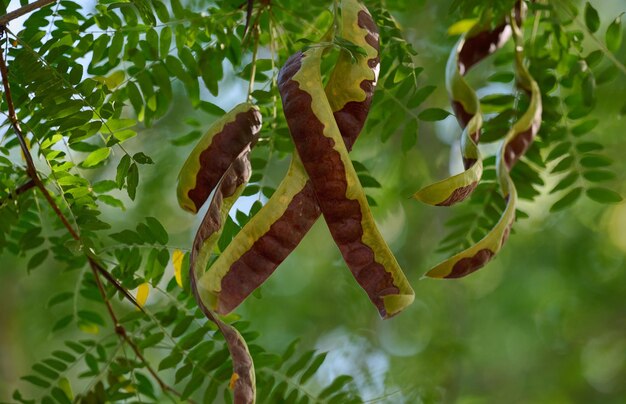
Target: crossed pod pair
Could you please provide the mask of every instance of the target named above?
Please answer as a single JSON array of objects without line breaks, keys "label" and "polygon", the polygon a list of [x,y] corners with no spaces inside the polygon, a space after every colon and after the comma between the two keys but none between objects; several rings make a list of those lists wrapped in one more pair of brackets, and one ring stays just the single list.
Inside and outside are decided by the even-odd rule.
[{"label": "crossed pod pair", "polygon": [[[364,192],[348,154],[362,129],[368,114],[379,71],[379,43],[378,30],[368,10],[358,0],[341,0],[341,36],[366,52],[353,63],[351,54],[342,50],[324,88],[320,67],[325,48],[314,46],[291,56],[279,72],[278,85],[288,126],[296,148],[288,172],[274,194],[240,231],[223,252],[207,267],[229,211],[247,184],[251,173],[249,154],[258,137],[262,119],[258,108],[248,103],[240,104],[215,123],[195,147],[181,170],[177,192],[180,206],[195,214],[215,191],[195,238],[190,257],[190,277],[192,289],[201,308],[225,335],[234,363],[235,402],[254,402],[254,369],[245,342],[234,328],[220,320],[214,313],[228,314],[266,280],[299,243],[318,218],[322,215],[347,265],[383,318],[394,316],[414,300],[414,292],[375,224]],[[541,118],[541,99],[538,86],[524,65],[522,33],[520,27],[523,12],[521,1],[504,21],[492,30],[490,22],[483,21],[463,36],[451,52],[446,71],[446,82],[456,116],[463,130],[461,146],[466,171],[417,191],[415,198],[429,204],[448,206],[466,199],[477,185],[482,173],[482,163],[478,145],[483,120],[477,95],[463,77],[471,67],[501,47],[512,35],[515,40],[515,66],[518,86],[530,95],[530,106],[504,137],[497,158],[497,177],[507,205],[496,226],[475,245],[443,262],[426,273],[430,277],[449,278],[465,276],[481,267],[497,253],[506,239],[515,218],[516,191],[508,172],[528,148],[539,129]]]}]

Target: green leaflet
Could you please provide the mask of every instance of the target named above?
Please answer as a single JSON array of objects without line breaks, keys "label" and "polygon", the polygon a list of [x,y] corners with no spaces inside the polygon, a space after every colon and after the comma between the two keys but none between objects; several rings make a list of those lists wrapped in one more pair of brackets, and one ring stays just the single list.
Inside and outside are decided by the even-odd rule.
[{"label": "green leaflet", "polygon": [[456,278],[465,276],[482,267],[498,253],[507,239],[514,221],[517,201],[517,191],[509,173],[515,163],[527,150],[540,128],[542,112],[542,102],[539,87],[528,71],[524,64],[523,51],[523,34],[513,18],[511,18],[513,31],[516,45],[515,58],[516,77],[519,87],[530,93],[531,100],[528,108],[522,117],[514,123],[500,146],[496,164],[497,170],[497,175],[502,194],[507,202],[505,209],[499,220],[494,227],[485,237],[469,248],[444,261],[427,272],[426,276],[437,278]]}]

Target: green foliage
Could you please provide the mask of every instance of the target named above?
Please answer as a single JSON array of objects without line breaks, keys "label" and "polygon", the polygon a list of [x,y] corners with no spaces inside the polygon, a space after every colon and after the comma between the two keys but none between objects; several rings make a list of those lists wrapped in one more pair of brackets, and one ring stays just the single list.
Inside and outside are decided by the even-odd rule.
[{"label": "green foliage", "polygon": [[[177,153],[188,149],[239,94],[229,90],[254,78],[250,96],[261,109],[265,123],[252,156],[253,175],[243,195],[253,198],[249,206],[238,208],[229,219],[218,243],[220,252],[274,192],[283,158],[294,151],[275,85],[278,69],[290,54],[321,37],[333,20],[329,1],[255,1],[248,34],[244,37],[245,13],[240,1],[180,2],[99,0],[93,9],[65,0],[29,13],[20,31],[6,30],[9,79],[16,112],[45,187],[81,238],[72,239],[39,190],[17,191],[30,180],[7,116],[0,145],[0,253],[4,257],[20,257],[30,278],[57,270],[72,278],[72,283],[53,290],[41,310],[50,316],[50,338],[59,343],[24,373],[11,398],[18,402],[87,402],[122,401],[161,402],[176,394],[161,387],[152,370],[183,397],[202,402],[230,402],[231,361],[223,339],[204,318],[187,288],[188,254],[182,262],[182,288],[178,286],[171,265],[176,245],[189,245],[169,216],[171,190],[152,185],[164,171],[177,169]],[[622,201],[617,186],[620,176],[610,137],[600,132],[599,96],[624,75],[622,15],[603,16],[588,1],[580,7],[561,1],[529,3],[529,15],[525,25],[530,70],[543,91],[544,119],[538,140],[511,173],[521,197],[529,203],[547,199],[547,211],[558,212],[586,199],[608,205]],[[413,159],[427,132],[450,116],[437,75],[420,65],[433,54],[406,33],[405,15],[395,11],[425,8],[405,1],[373,1],[371,9],[380,30],[382,48],[380,77],[363,141]],[[350,375],[338,375],[328,382],[323,377],[327,353],[292,343],[283,350],[266,349],[254,325],[233,316],[227,318],[247,339],[256,368],[260,402],[363,402],[362,383]],[[469,202],[446,223],[448,234],[437,241],[438,252],[458,251],[481,239],[498,218],[505,204],[496,187],[495,157],[486,158],[484,179]],[[483,96],[480,102],[488,115],[481,142],[498,142],[527,106],[529,97],[513,88],[510,46],[476,80],[499,86],[497,92]],[[353,162],[371,205],[383,210],[390,207],[385,173],[375,170],[379,160],[375,152],[357,154]],[[514,1],[454,0],[450,6],[455,19],[506,14]],[[91,258],[109,272],[118,286],[104,280],[104,291],[128,337],[137,346],[137,353],[116,330],[89,265]],[[141,311],[127,303],[120,289],[133,291],[146,282],[153,296]],[[168,126],[182,97],[199,113],[186,112]],[[339,38],[338,44],[358,55],[359,49]],[[449,39],[437,43],[445,54],[453,44]],[[155,129],[165,127],[166,138],[152,138]],[[256,45],[262,50],[254,63],[252,54]],[[0,15],[6,12],[7,1],[0,3]],[[2,111],[8,111],[3,93]],[[617,106],[626,116],[626,104]],[[390,193],[405,189],[399,184]],[[518,220],[528,215],[519,210]]]}]

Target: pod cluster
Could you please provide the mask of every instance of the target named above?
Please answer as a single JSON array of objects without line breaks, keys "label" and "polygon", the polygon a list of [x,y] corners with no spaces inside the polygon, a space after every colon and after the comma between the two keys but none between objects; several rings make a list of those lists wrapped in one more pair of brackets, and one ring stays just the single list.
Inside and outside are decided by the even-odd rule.
[{"label": "pod cluster", "polygon": [[[291,56],[279,72],[278,85],[285,117],[296,148],[287,173],[271,198],[250,220],[213,262],[209,263],[229,211],[247,184],[251,171],[249,155],[261,129],[261,115],[257,107],[248,103],[240,104],[214,123],[190,154],[180,173],[177,193],[180,207],[196,214],[213,193],[207,212],[195,236],[190,256],[190,277],[193,293],[206,316],[216,324],[225,337],[234,363],[235,403],[249,403],[255,401],[254,368],[245,341],[233,327],[221,321],[217,315],[229,313],[266,280],[297,246],[315,222],[322,216],[350,271],[383,318],[392,317],[413,302],[414,292],[390,249],[378,230],[349,154],[366,121],[379,73],[379,32],[370,13],[358,0],[341,0],[341,36],[366,52],[355,61],[348,51],[342,49],[324,88],[320,66],[326,49],[322,46],[312,46]],[[506,239],[515,218],[516,190],[509,173],[515,163],[527,150],[539,129],[541,121],[541,98],[538,86],[524,65],[523,42],[521,29],[522,5],[520,1],[508,18],[493,29],[489,23],[479,24],[462,37],[452,51],[447,64],[446,84],[458,122],[462,128],[461,147],[465,171],[426,187],[415,194],[415,198],[430,205],[448,206],[464,200],[470,195],[480,180],[483,168],[478,146],[483,120],[476,93],[463,78],[473,66],[503,46],[512,35],[516,45],[515,56],[516,76],[519,87],[530,95],[530,104],[523,116],[511,126],[499,150],[497,162],[498,181],[507,205],[499,221],[487,235],[475,245],[441,263],[427,273],[429,277],[446,278],[462,277],[481,267],[497,253]]]},{"label": "pod cluster", "polygon": [[498,150],[496,163],[497,177],[501,192],[506,202],[506,206],[500,218],[493,228],[477,243],[445,260],[428,271],[425,276],[437,278],[458,278],[463,277],[481,268],[498,253],[507,239],[514,221],[517,198],[515,186],[509,174],[514,165],[530,146],[541,126],[542,106],[541,94],[537,83],[532,77],[524,63],[524,47],[523,34],[520,27],[524,12],[524,2],[518,2],[505,21],[493,29],[483,29],[490,26],[489,21],[477,25],[461,38],[449,57],[446,73],[446,84],[457,119],[463,130],[461,145],[465,168],[464,172],[424,188],[415,194],[416,199],[433,205],[448,206],[461,201],[468,197],[478,184],[482,171],[481,157],[477,146],[482,125],[482,118],[479,102],[475,92],[467,83],[463,77],[470,68],[501,47],[512,35],[515,45],[515,72],[517,86],[529,95],[530,101],[528,108],[519,120],[512,124]]}]

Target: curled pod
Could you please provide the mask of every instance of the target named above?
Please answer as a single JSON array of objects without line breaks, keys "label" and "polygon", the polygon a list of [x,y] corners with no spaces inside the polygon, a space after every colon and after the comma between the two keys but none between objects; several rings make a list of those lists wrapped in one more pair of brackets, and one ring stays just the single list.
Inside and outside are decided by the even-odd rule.
[{"label": "curled pod", "polygon": [[482,267],[498,253],[507,239],[514,221],[517,201],[517,194],[515,185],[509,174],[515,163],[528,149],[540,128],[542,117],[542,101],[539,87],[524,64],[524,51],[523,34],[518,25],[519,20],[516,13],[510,19],[516,46],[515,53],[515,65],[517,86],[530,95],[530,102],[528,108],[519,120],[514,123],[506,135],[499,149],[496,165],[498,181],[506,204],[505,208],[499,220],[486,236],[474,245],[446,260],[430,270],[425,276],[439,278],[457,278],[465,276]]},{"label": "curled pod", "polygon": [[247,184],[251,171],[249,156],[251,146],[256,142],[261,125],[261,116],[258,108],[250,104],[240,104],[211,126],[209,130],[194,149],[184,164],[180,174],[177,195],[182,208],[196,213],[214,190],[214,195],[210,202],[207,212],[195,236],[190,257],[190,272],[191,288],[198,304],[207,318],[216,324],[224,336],[233,361],[235,403],[255,403],[255,378],[253,362],[245,342],[236,329],[218,318],[208,307],[209,297],[198,285],[197,278],[203,275],[213,249],[221,233],[228,212]]},{"label": "curled pod", "polygon": [[[294,155],[286,176],[270,199],[246,225],[212,265],[210,269],[199,281],[201,288],[211,294],[212,308],[222,314],[232,311],[253,291],[264,282],[296,247],[321,214],[313,187],[298,155]],[[370,14],[362,4],[355,0],[343,0],[341,6],[342,14],[342,36],[365,50],[368,56],[361,57],[354,63],[346,50],[341,52],[324,91],[331,102],[331,108],[346,147],[350,151],[365,122],[378,76],[379,64],[379,51],[378,30]]]},{"label": "curled pod", "polygon": [[330,231],[353,275],[384,318],[395,315],[414,300],[414,293],[396,260],[378,231],[363,191],[334,117],[333,111],[323,89],[320,71],[321,58],[324,50],[320,48],[312,48],[292,55],[280,71],[278,83],[286,119],[299,156],[309,177],[320,207]]},{"label": "curled pod", "polygon": [[261,127],[261,116],[258,108],[248,103],[243,103],[238,105],[214,123],[193,149],[181,169],[178,179],[177,194],[179,205],[185,210],[196,213],[205,202],[231,164],[245,149],[250,147],[256,140]]},{"label": "curled pod", "polygon": [[[425,187],[414,194],[414,198],[430,205],[449,206],[462,201],[469,197],[477,185],[482,175],[483,166],[478,146],[483,120],[477,95],[464,78],[471,67],[495,52],[507,42],[511,35],[511,27],[507,20],[493,29],[490,28],[490,21],[485,21],[474,26],[466,35],[462,36],[450,53],[446,68],[446,86],[457,120],[463,131],[461,137],[461,150],[465,171]],[[521,7],[520,2],[516,8]]]}]

